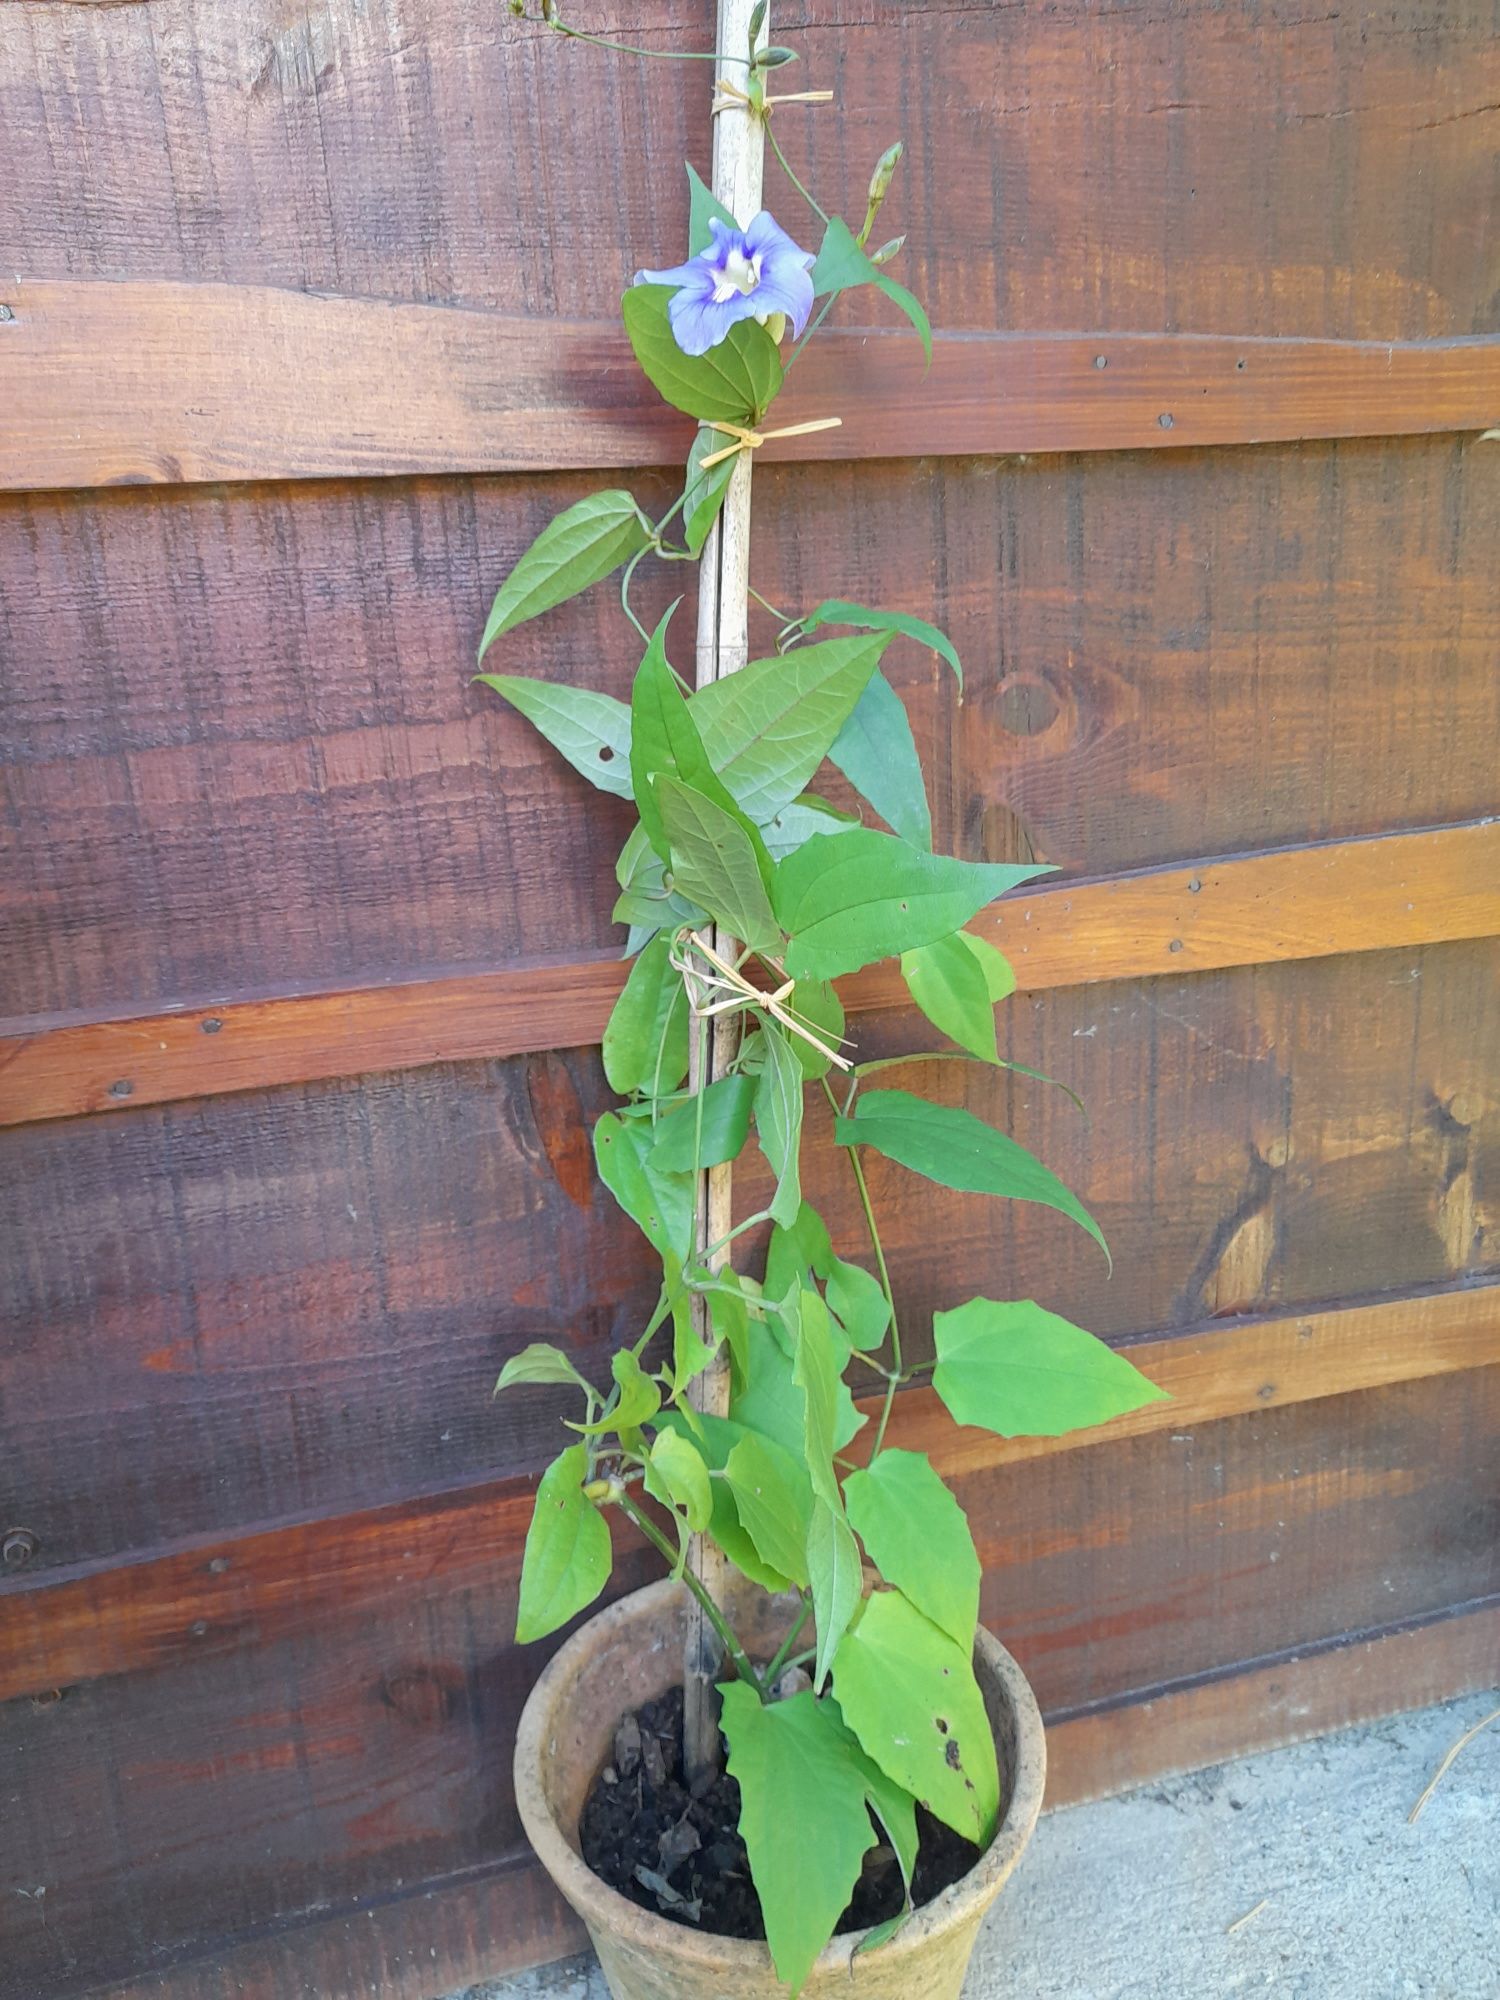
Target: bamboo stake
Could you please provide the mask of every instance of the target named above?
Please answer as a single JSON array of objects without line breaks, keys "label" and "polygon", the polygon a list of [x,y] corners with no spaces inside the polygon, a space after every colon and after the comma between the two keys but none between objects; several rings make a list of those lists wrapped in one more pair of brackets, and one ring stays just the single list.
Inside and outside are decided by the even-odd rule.
[{"label": "bamboo stake", "polygon": [[[719,519],[706,541],[700,563],[695,684],[702,687],[745,665],[748,652],[749,542],[753,451],[742,450],[737,454]],[[720,1764],[718,1700],[714,1686],[723,1669],[719,1637],[695,1602],[684,1654],[684,1755],[689,1781],[715,1772]],[[743,228],[761,207],[764,143],[763,128],[747,106],[733,102],[713,117],[713,192]],[[723,1075],[737,1045],[738,1015],[694,1021],[691,1084]],[[700,1177],[697,1229],[698,1250],[724,1239],[732,1226],[731,1168],[726,1164]],[[721,57],[747,55],[754,0],[719,0],[716,51]],[[691,1568],[715,1603],[722,1603],[729,1566],[717,1548],[701,1535],[694,1537],[688,1557]],[[700,1412],[727,1415],[730,1388],[727,1356],[722,1356],[692,1384],[691,1399]],[[708,1300],[698,1296],[693,1302],[699,1333],[708,1336]],[[713,945],[721,958],[734,958],[734,941],[716,933]],[[758,41],[764,46],[769,24],[763,18]],[[728,1253],[723,1251],[712,1262],[722,1264]]]}]

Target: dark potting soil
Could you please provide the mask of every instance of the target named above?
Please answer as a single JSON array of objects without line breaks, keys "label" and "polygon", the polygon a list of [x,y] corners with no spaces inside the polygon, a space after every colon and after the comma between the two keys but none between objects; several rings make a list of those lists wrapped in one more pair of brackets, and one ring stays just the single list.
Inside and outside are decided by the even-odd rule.
[{"label": "dark potting soil", "polygon": [[[682,1752],[683,1695],[680,1686],[624,1718],[615,1734],[614,1757],[594,1783],[580,1821],[582,1858],[604,1881],[643,1908],[705,1932],[745,1939],[764,1939],[765,1931],[743,1841],[738,1833],[739,1789],[735,1780],[722,1771],[696,1795],[684,1784]],[[918,1907],[969,1872],[982,1850],[917,1806],[919,1848],[912,1896]],[[876,1822],[877,1844],[869,1853],[838,1932],[862,1929],[895,1917],[903,1906],[900,1865]]]}]

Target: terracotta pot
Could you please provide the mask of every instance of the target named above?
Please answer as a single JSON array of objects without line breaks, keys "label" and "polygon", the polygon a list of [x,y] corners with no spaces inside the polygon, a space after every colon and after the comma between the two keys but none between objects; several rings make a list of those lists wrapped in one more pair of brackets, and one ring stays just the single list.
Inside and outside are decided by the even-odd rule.
[{"label": "terracotta pot", "polygon": [[[515,1785],[519,1811],[529,1839],[555,1884],[587,1927],[614,2000],[770,2000],[784,1993],[764,1944],[725,1938],[672,1923],[622,1897],[587,1868],[578,1851],[578,1825],[589,1791],[611,1752],[619,1718],[679,1683],[688,1594],[683,1586],[664,1581],[619,1601],[580,1629],[551,1661],[523,1710],[515,1757]],[[981,1628],[974,1661],[997,1744],[1003,1811],[994,1840],[971,1872],[917,1911],[897,1937],[871,1954],[854,1955],[862,1933],[839,1935],[822,1952],[803,1991],[812,2000],[837,1995],[867,2000],[957,2000],[981,1921],[1019,1859],[1038,1817],[1046,1773],[1042,1722],[1029,1685],[1008,1652]],[[770,1657],[787,1626],[787,1603],[756,1593],[734,1609],[736,1626],[753,1656]]]}]

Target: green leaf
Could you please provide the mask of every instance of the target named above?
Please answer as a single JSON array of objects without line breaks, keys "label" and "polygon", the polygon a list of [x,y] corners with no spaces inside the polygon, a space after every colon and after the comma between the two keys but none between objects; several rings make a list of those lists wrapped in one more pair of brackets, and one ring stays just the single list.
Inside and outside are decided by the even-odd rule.
[{"label": "green leaf", "polygon": [[[914,1797],[888,1777],[861,1749],[851,1730],[850,1739],[853,1755],[857,1757],[866,1789],[867,1802],[884,1828],[896,1853],[909,1897],[918,1854],[918,1837]],[[823,1701],[842,1728],[848,1728],[836,1699],[829,1693]]]},{"label": "green leaf", "polygon": [[968,944],[965,933],[959,932],[902,954],[901,971],[913,1001],[940,1032],[984,1062],[999,1062],[993,1008],[984,966]]},{"label": "green leaf", "polygon": [[475,679],[499,693],[525,716],[539,732],[582,775],[603,792],[630,798],[630,710],[614,697],[588,689],[559,685],[519,676],[480,674]]},{"label": "green leaf", "polygon": [[[775,1594],[790,1589],[792,1580],[762,1560],[739,1517],[732,1492],[723,1478],[710,1481],[712,1508],[709,1532],[716,1545],[736,1568],[756,1585]],[[744,1426],[731,1420],[691,1413],[702,1434],[695,1438],[689,1431],[690,1416],[682,1410],[663,1410],[658,1423],[686,1438],[700,1453],[710,1471],[722,1471],[734,1446],[747,1434]],[[778,1460],[784,1478],[802,1495],[807,1513],[811,1511],[811,1492],[801,1467],[783,1453]]]},{"label": "green leaf", "polygon": [[951,666],[962,689],[963,673],[960,658],[951,641],[943,631],[930,621],[908,614],[894,613],[843,600],[824,600],[801,623],[802,630],[811,631],[828,624],[846,624],[868,629],[899,633],[936,652]]},{"label": "green leaf", "polygon": [[837,1512],[843,1512],[838,1483],[833,1464],[837,1426],[837,1394],[840,1383],[840,1372],[833,1348],[827,1308],[822,1298],[810,1288],[801,1292],[792,1379],[804,1397],[802,1453],[815,1496]]},{"label": "green leaf", "polygon": [[495,638],[590,587],[648,545],[653,532],[631,494],[621,489],[592,495],[555,517],[519,559],[494,599],[479,648],[480,660]]},{"label": "green leaf", "polygon": [[712,245],[712,234],[708,224],[716,218],[732,229],[738,228],[735,218],[704,182],[691,163],[686,163],[690,194],[689,233],[689,257],[695,257]]},{"label": "green leaf", "polygon": [[740,1519],[762,1560],[803,1588],[809,1583],[806,1552],[808,1515],[764,1439],[749,1431],[734,1445],[726,1460],[723,1476],[732,1493]]},{"label": "green leaf", "polygon": [[761,1149],[777,1177],[775,1190],[767,1208],[775,1222],[789,1226],[795,1222],[801,1205],[800,1154],[803,1117],[804,1072],[793,1047],[793,1039],[771,1020],[766,1020],[762,1026],[767,1061],[755,1085],[755,1118]]},{"label": "green leaf", "polygon": [[776,951],[782,940],[767,894],[755,848],[742,823],[695,788],[662,775],[655,787],[670,851],[674,882],[683,893],[702,906],[731,934],[756,949]]},{"label": "green leaf", "polygon": [[1031,1301],[1001,1302],[978,1297],[955,1310],[935,1313],[933,1322],[938,1362],[932,1384],[957,1422],[984,1428],[1003,1436],[1060,1436],[1169,1398],[1127,1359],[1091,1334]]},{"label": "green leaf", "polygon": [[713,766],[746,813],[758,823],[771,818],[794,801],[825,758],[866,687],[889,640],[889,634],[830,640],[798,649],[786,655],[756,661],[696,691],[688,705]]},{"label": "green leaf", "polygon": [[612,1373],[618,1392],[612,1407],[596,1420],[570,1426],[588,1438],[616,1431],[623,1437],[638,1430],[641,1425],[651,1420],[660,1408],[661,1396],[658,1386],[642,1369],[631,1349],[621,1349],[612,1358]]},{"label": "green leaf", "polygon": [[972,1650],[979,1611],[981,1566],[963,1510],[924,1454],[886,1448],[866,1468],[848,1475],[844,1490],[848,1518],[883,1577],[902,1591],[921,1612],[965,1650]]},{"label": "green leaf", "polygon": [[891,1307],[877,1278],[860,1266],[840,1261],[836,1262],[826,1281],[827,1304],[843,1327],[854,1349],[864,1353],[874,1352],[880,1345],[891,1318]]},{"label": "green leaf", "polygon": [[533,1343],[505,1362],[493,1392],[498,1394],[510,1387],[525,1384],[576,1384],[591,1393],[591,1386],[564,1353],[555,1346],[547,1343]]},{"label": "green leaf", "polygon": [[953,1189],[1041,1203],[1069,1216],[1089,1233],[1109,1257],[1108,1247],[1098,1224],[1071,1191],[1023,1146],[963,1109],[938,1105],[904,1091],[866,1092],[856,1101],[854,1117],[836,1119],[835,1142],[846,1145],[863,1144],[934,1182]]},{"label": "green leaf", "polygon": [[816,834],[835,833],[860,823],[856,816],[844,812],[814,794],[805,793],[762,824],[761,831],[771,857],[778,860],[795,851]]},{"label": "green leaf", "polygon": [[686,356],[672,334],[667,308],[674,291],[671,286],[642,284],[628,290],[621,301],[624,326],[639,364],[665,401],[701,421],[724,421],[754,427],[782,385],[782,365],[777,346],[766,329],[753,320],[738,322],[725,339],[702,356]]},{"label": "green leaf", "polygon": [[893,836],[862,827],[837,835],[816,837],[775,867],[772,896],[776,916],[793,940],[785,962],[792,978],[831,978],[932,941],[959,928],[982,907],[1020,883],[1050,871],[1047,866],[968,862],[926,853]]},{"label": "green leaf", "polygon": [[[716,1338],[728,1348],[731,1364],[731,1392],[742,1389],[748,1381],[751,1334],[750,1305],[746,1296],[716,1290],[709,1295],[710,1316]],[[721,1276],[726,1282],[733,1274],[726,1270]],[[741,1278],[742,1285],[751,1281]]]},{"label": "green leaf", "polygon": [[693,1226],[694,1176],[661,1171],[650,1158],[654,1138],[649,1126],[639,1121],[625,1121],[613,1113],[603,1113],[594,1126],[594,1151],[600,1178],[661,1256],[670,1252],[682,1256],[691,1242]]},{"label": "green leaf", "polygon": [[622,849],[616,865],[616,877],[623,891],[612,912],[612,921],[642,927],[649,933],[634,949],[641,950],[658,930],[689,924],[700,925],[708,921],[706,912],[666,887],[666,864],[652,846],[644,825],[638,822]]},{"label": "green leaf", "polygon": [[719,1165],[738,1156],[748,1134],[750,1114],[755,1095],[754,1079],[735,1073],[710,1084],[702,1092],[701,1142],[695,1159],[695,1140],[700,1137],[696,1099],[689,1095],[658,1122],[650,1161],[657,1172],[680,1173]]},{"label": "green leaf", "polygon": [[799,1291],[808,1272],[826,1280],[836,1263],[827,1228],[819,1213],[804,1200],[791,1227],[778,1226],[773,1229],[768,1247],[763,1290],[768,1300],[786,1299],[789,1291]]},{"label": "green leaf", "polygon": [[807,1537],[807,1564],[815,1617],[817,1641],[813,1677],[814,1689],[821,1692],[839,1645],[859,1605],[862,1592],[862,1565],[858,1546],[843,1513],[815,1495]]},{"label": "green leaf", "polygon": [[851,1956],[856,1957],[877,1951],[880,1947],[888,1943],[905,1928],[914,1913],[909,1906],[893,1917],[867,1931],[855,1946]]},{"label": "green leaf", "polygon": [[666,774],[695,789],[740,824],[754,852],[762,881],[769,884],[772,865],[755,826],[742,812],[713,767],[665,651],[665,630],[676,607],[674,602],[657,626],[635,677],[632,690],[630,772],[632,788],[647,838],[665,860],[670,858],[655,780]]},{"label": "green leaf", "polygon": [[[771,1337],[756,1347],[749,1385],[731,1401],[731,1416],[773,1439],[801,1463],[804,1451],[806,1412],[804,1395],[793,1374],[801,1314],[801,1300],[811,1294],[799,1282],[775,1307],[767,1300],[770,1323],[782,1327],[783,1339]],[[835,1392],[834,1449],[842,1451],[868,1420],[855,1407],[848,1385],[840,1378]],[[840,1367],[848,1355],[839,1354]]]},{"label": "green leaf", "polygon": [[897,304],[920,334],[928,366],[932,359],[932,340],[930,324],[922,306],[911,293],[870,261],[843,220],[835,215],[828,221],[820,251],[812,271],[815,298],[870,283],[874,284]]},{"label": "green leaf", "polygon": [[687,460],[682,517],[684,538],[689,553],[695,557],[700,555],[708,534],[719,514],[736,461],[732,455],[704,471],[701,460],[726,447],[726,435],[705,426],[699,426]]},{"label": "green leaf", "polygon": [[993,1737],[969,1653],[923,1615],[898,1591],[883,1591],[868,1598],[840,1646],[834,1664],[834,1689],[845,1720],[865,1751],[883,1772],[947,1825],[982,1846],[991,1839],[999,1805],[999,1779]]},{"label": "green leaf", "polygon": [[708,1529],[712,1513],[710,1480],[703,1458],[693,1444],[673,1430],[661,1430],[655,1435],[645,1470],[644,1481],[647,1491],[664,1504],[682,1507],[690,1530],[696,1533]]},{"label": "green leaf", "polygon": [[931,818],[922,771],[906,709],[883,674],[874,674],[829,752],[829,759],[900,837],[919,849],[932,850]]},{"label": "green leaf", "polygon": [[653,1096],[674,1091],[686,1074],[688,1065],[688,1007],[682,980],[670,963],[671,939],[663,934],[647,945],[635,962],[605,1028],[602,1051],[604,1071],[612,1089],[623,1096],[643,1091]]},{"label": "green leaf", "polygon": [[861,1770],[849,1752],[848,1732],[808,1690],[784,1702],[762,1705],[753,1690],[738,1681],[722,1685],[722,1725],[728,1745],[727,1769],[741,1789],[740,1827],[765,1922],[767,1938],[776,1974],[796,1996],[849,1902],[865,1854],[875,1843]]},{"label": "green leaf", "polygon": [[607,1524],[582,1489],[587,1470],[587,1448],[579,1443],[564,1450],[542,1476],[526,1541],[521,1575],[516,1627],[516,1642],[527,1644],[556,1630],[596,1598],[608,1580],[612,1564],[611,1540]]},{"label": "green leaf", "polygon": [[[967,931],[961,931],[957,935],[979,964],[985,979],[987,995],[992,1004],[1009,996],[1016,989],[1016,974],[1010,961],[988,940]],[[1039,1080],[1050,1081],[1034,1071],[1024,1069],[1019,1065],[1007,1065]]]},{"label": "green leaf", "polygon": [[806,1081],[815,1081],[827,1074],[832,1067],[831,1056],[822,1050],[839,1051],[844,1038],[845,1012],[837,991],[829,981],[803,981],[798,983],[784,1007],[819,1039],[821,1050],[800,1035],[789,1036],[793,1054]]}]

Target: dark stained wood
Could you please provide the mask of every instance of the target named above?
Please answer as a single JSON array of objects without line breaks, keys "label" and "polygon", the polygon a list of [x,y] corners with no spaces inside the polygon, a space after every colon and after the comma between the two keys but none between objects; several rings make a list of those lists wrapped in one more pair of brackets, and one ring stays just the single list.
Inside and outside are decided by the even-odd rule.
[{"label": "dark stained wood", "polygon": [[[514,1480],[411,1499],[358,1513],[275,1527],[229,1539],[200,1539],[144,1559],[0,1586],[0,1703],[103,1677],[181,1665],[246,1644],[310,1638],[334,1620],[375,1615],[419,1574],[424,1589],[473,1590],[515,1585],[533,1491],[531,1481]],[[1500,1284],[1287,1316],[1251,1318],[1130,1347],[1131,1359],[1172,1397],[1099,1430],[1052,1439],[1003,1439],[954,1425],[930,1389],[912,1389],[898,1400],[892,1440],[907,1449],[924,1451],[947,1480],[1075,1450],[1115,1447],[1126,1438],[1173,1432],[1269,1409],[1500,1364]],[[881,1399],[869,1396],[860,1406],[871,1415]]]},{"label": "dark stained wood", "polygon": [[[11,288],[11,320],[0,325],[0,400],[18,414],[0,437],[0,490],[166,483],[674,464],[684,459],[695,427],[655,396],[615,322],[537,322],[466,310],[243,286],[86,282],[38,282]],[[1500,409],[1500,339],[1380,344],[1179,334],[939,334],[931,371],[911,333],[834,330],[814,344],[774,408],[770,429],[838,414],[838,430],[766,441],[767,458],[822,461],[1034,452],[1131,450],[1484,429]]]},{"label": "dark stained wood", "polygon": [[[782,112],[781,142],[824,199],[858,221],[873,160],[898,135],[909,153],[879,227],[909,240],[897,269],[944,329],[1209,333],[1398,341],[1500,332],[1489,262],[1495,195],[1486,107],[1500,99],[1493,9],[1428,0],[1280,12],[1271,31],[1256,0],[1191,0],[1170,9],[926,7],[889,0],[792,0],[776,29],[802,51],[798,86],[835,88],[836,105]],[[466,0],[427,0],[418,32],[403,12],[331,0],[308,22],[262,0],[158,0],[124,9],[0,8],[0,74],[6,129],[30,133],[0,187],[0,235],[28,280],[104,278],[249,285],[473,308],[561,321],[602,317],[637,266],[676,260],[686,240],[685,159],[708,160],[708,65],[649,62],[561,42]],[[601,0],[587,22],[664,49],[705,48],[713,36],[708,0]],[[766,198],[786,226],[813,234],[808,214],[771,165]]]},{"label": "dark stained wood", "polygon": [[[1014,894],[971,925],[1011,956],[1022,993],[1102,980],[1157,976],[1500,935],[1500,820],[1213,860]],[[53,1024],[1,1023],[0,1126],[354,1074],[597,1043],[625,976],[626,964],[613,958],[508,968],[456,978],[177,1008],[170,1013]],[[845,980],[841,990],[850,1013],[902,1004],[904,988],[894,962]]]},{"label": "dark stained wood", "polygon": [[[522,1849],[507,1778],[516,1712],[545,1650],[509,1646],[515,1586],[501,1574],[455,1590],[417,1545],[404,1581],[362,1619],[330,1618],[300,1640],[251,1637],[187,1663],[91,1681],[49,1702],[8,1704],[0,1780],[13,1790],[10,1758],[23,1759],[31,1810],[12,1837],[48,1891],[46,1931],[21,1898],[5,1911],[12,1977],[45,1978],[63,1993],[256,1928],[271,1914],[346,1909],[402,1882],[463,1880],[508,1860]],[[975,1503],[988,1574],[985,1615],[1021,1658],[1048,1713],[1099,1707],[1326,1642],[1351,1630],[1395,1629],[1496,1592],[1495,1488],[1474,1469],[1493,1455],[1500,1418],[1500,1368],[1491,1367],[1278,1408],[962,1477],[957,1490]],[[612,1588],[631,1588],[648,1571],[626,1550]],[[109,1774],[111,1812],[99,1811],[100,1771]]]},{"label": "dark stained wood", "polygon": [[[553,480],[435,481],[0,499],[0,692],[13,752],[0,784],[7,862],[0,874],[0,1018],[78,1012],[97,1017],[614,953],[612,857],[631,820],[625,804],[595,794],[490,691],[468,684],[474,644],[495,584],[550,515],[598,483],[571,475]],[[805,611],[828,591],[936,618],[952,632],[968,669],[962,708],[947,669],[904,641],[886,656],[928,760],[940,846],[973,857],[1034,853],[1079,875],[1473,819],[1495,810],[1493,742],[1500,736],[1500,605],[1492,582],[1500,513],[1500,449],[1470,442],[1406,442],[888,469],[875,480],[842,467],[765,467],[754,580],[775,603]],[[609,586],[508,636],[495,665],[626,694],[637,657]],[[680,582],[642,566],[641,611],[658,613]],[[645,504],[666,506],[673,489],[657,476],[631,482]],[[757,610],[752,642],[769,653],[776,626]]]},{"label": "dark stained wood", "polygon": [[[489,1398],[503,1360],[531,1339],[554,1339],[590,1368],[643,1325],[656,1293],[645,1244],[601,1187],[582,1208],[563,1126],[538,1123],[574,1092],[587,1121],[609,1101],[595,1054],[580,1052],[410,1071],[13,1129],[0,1135],[0,1200],[26,1255],[0,1261],[0,1324],[6,1328],[0,1513],[31,1528],[42,1546],[32,1573],[292,1515],[365,1507],[407,1493],[536,1470],[555,1452],[561,1393]],[[1463,1282],[1500,1268],[1500,1229],[1487,1193],[1500,1133],[1493,1088],[1500,1009],[1496,943],[1479,942],[1019,996],[1002,1013],[1005,1053],[1082,1091],[1086,1116],[1059,1091],[969,1064],[938,1064],[894,1077],[1009,1129],[1081,1193],[1111,1240],[1115,1270],[1074,1224],[1042,1207],[946,1193],[877,1158],[868,1162],[914,1357],[924,1350],[931,1313],[974,1294],[1038,1297],[1110,1339],[1162,1333],[1213,1318]],[[847,1255],[867,1256],[860,1213],[815,1101],[806,1181]],[[859,1017],[861,1053],[874,1056],[934,1046],[909,1013]],[[740,1178],[747,1212],[766,1192],[753,1161]]]}]

